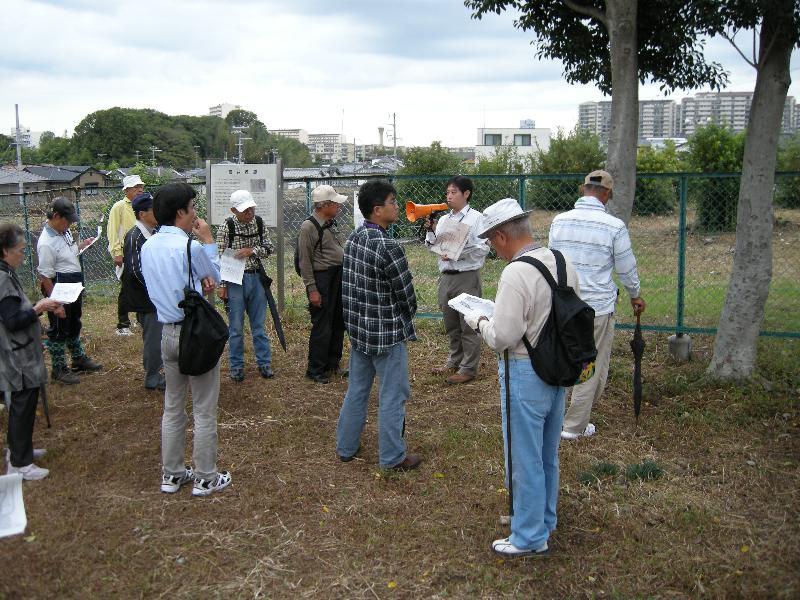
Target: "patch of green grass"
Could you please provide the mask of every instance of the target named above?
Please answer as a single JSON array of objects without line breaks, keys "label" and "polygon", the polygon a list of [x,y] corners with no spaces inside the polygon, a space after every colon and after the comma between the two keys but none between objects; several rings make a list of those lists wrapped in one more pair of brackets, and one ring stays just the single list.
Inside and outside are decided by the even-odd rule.
[{"label": "patch of green grass", "polygon": [[626,478],[630,480],[639,479],[645,481],[660,479],[664,473],[664,469],[650,459],[646,459],[640,463],[631,464],[626,467],[625,474]]},{"label": "patch of green grass", "polygon": [[602,461],[598,461],[591,466],[589,470],[581,472],[578,477],[579,482],[584,485],[591,485],[596,483],[604,478],[616,477],[619,473],[619,466],[613,463]]}]

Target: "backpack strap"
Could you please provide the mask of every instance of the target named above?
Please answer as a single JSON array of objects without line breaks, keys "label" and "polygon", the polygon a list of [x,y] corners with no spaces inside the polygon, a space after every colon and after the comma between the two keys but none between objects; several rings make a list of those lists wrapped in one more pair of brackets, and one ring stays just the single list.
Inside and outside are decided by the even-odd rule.
[{"label": "backpack strap", "polygon": [[259,239],[259,244],[263,246],[263,238],[264,226],[263,219],[259,215],[255,215]]},{"label": "backpack strap", "polygon": [[324,233],[324,228],[319,224],[317,220],[313,215],[309,215],[306,220],[312,222],[318,232],[318,239],[312,250],[312,254],[317,247],[321,245]]},{"label": "backpack strap", "polygon": [[226,223],[228,231],[228,243],[227,247],[230,248],[232,247],[234,236],[235,238],[235,225],[233,221],[233,217],[229,217],[226,219]]},{"label": "backpack strap", "polygon": [[192,269],[191,250],[191,237],[189,237],[187,241],[187,247],[188,269],[189,280],[188,284],[190,289],[194,291],[194,281]]},{"label": "backpack strap", "polygon": [[550,271],[540,260],[527,256],[521,256],[511,262],[523,262],[534,266],[541,274],[553,290],[557,287],[563,287],[567,285],[566,268],[565,260],[562,254],[557,250],[551,250],[555,258],[558,282],[557,285]]}]

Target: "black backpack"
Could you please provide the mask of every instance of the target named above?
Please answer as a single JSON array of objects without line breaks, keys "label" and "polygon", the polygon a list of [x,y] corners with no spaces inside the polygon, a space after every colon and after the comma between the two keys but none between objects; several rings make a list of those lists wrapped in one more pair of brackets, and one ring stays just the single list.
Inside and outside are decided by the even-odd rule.
[{"label": "black backpack", "polygon": [[536,348],[532,347],[526,336],[522,336],[534,370],[543,381],[551,385],[560,386],[572,386],[586,381],[593,376],[597,354],[594,338],[594,310],[577,296],[573,288],[567,285],[566,266],[563,255],[558,250],[551,250],[556,260],[558,284],[554,281],[549,269],[540,260],[527,256],[522,256],[515,261],[525,262],[537,268],[552,289],[552,303],[550,313],[538,339]]},{"label": "black backpack", "polygon": [[179,339],[179,370],[183,375],[199,376],[209,371],[217,365],[229,336],[228,327],[224,320],[211,304],[204,299],[194,288],[194,281],[191,263],[191,237],[187,243],[187,253],[189,264],[189,281],[184,291],[184,299],[178,305],[185,313]]},{"label": "black backpack", "polygon": [[255,218],[257,226],[257,234],[236,234],[235,229],[234,217],[228,217],[226,221],[228,233],[228,248],[232,247],[234,237],[238,235],[241,237],[248,238],[258,236],[259,240],[259,244],[263,244],[263,237],[264,227],[263,220],[259,215],[255,215]]},{"label": "black backpack", "polygon": [[[317,230],[319,235],[318,240],[312,250],[312,254],[317,247],[321,245],[324,231],[324,229],[312,215],[304,219],[313,223]],[[298,235],[295,239],[294,268],[297,275],[301,275],[300,263],[299,232]]]}]

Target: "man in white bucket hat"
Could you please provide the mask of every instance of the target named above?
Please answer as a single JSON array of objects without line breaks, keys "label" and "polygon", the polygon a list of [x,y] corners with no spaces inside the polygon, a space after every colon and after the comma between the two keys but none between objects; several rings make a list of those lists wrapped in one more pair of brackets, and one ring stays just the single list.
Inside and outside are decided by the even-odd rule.
[{"label": "man in white bucket hat", "polygon": [[[547,384],[536,373],[523,340],[523,334],[534,348],[549,315],[552,301],[551,287],[541,273],[530,265],[517,260],[522,256],[537,259],[556,277],[556,258],[552,252],[537,245],[533,240],[529,220],[530,211],[523,211],[515,199],[506,198],[486,208],[483,214],[483,225],[478,237],[487,239],[499,256],[509,262],[499,278],[493,317],[489,318],[475,314],[465,315],[466,323],[477,330],[488,345],[497,352],[506,466],[506,482],[511,500],[511,535],[492,543],[493,552],[508,557],[540,555],[547,553],[550,533],[555,529],[559,479],[558,448],[563,417],[565,388]],[[578,280],[574,269],[568,261],[565,266],[568,284],[577,290]]]}]

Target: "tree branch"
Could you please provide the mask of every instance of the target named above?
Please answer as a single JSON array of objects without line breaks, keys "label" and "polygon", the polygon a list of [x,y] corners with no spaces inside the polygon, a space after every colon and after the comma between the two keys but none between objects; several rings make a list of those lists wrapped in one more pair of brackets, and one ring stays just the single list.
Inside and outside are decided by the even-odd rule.
[{"label": "tree branch", "polygon": [[732,37],[725,32],[721,32],[721,36],[729,42],[736,50],[745,62],[758,71],[757,63],[752,61],[746,57],[742,51],[735,42],[734,38],[736,34],[734,33]]},{"label": "tree branch", "polygon": [[605,12],[599,10],[591,6],[582,5],[572,0],[563,0],[563,2],[568,8],[577,13],[585,15],[598,21],[608,28],[608,24]]}]

